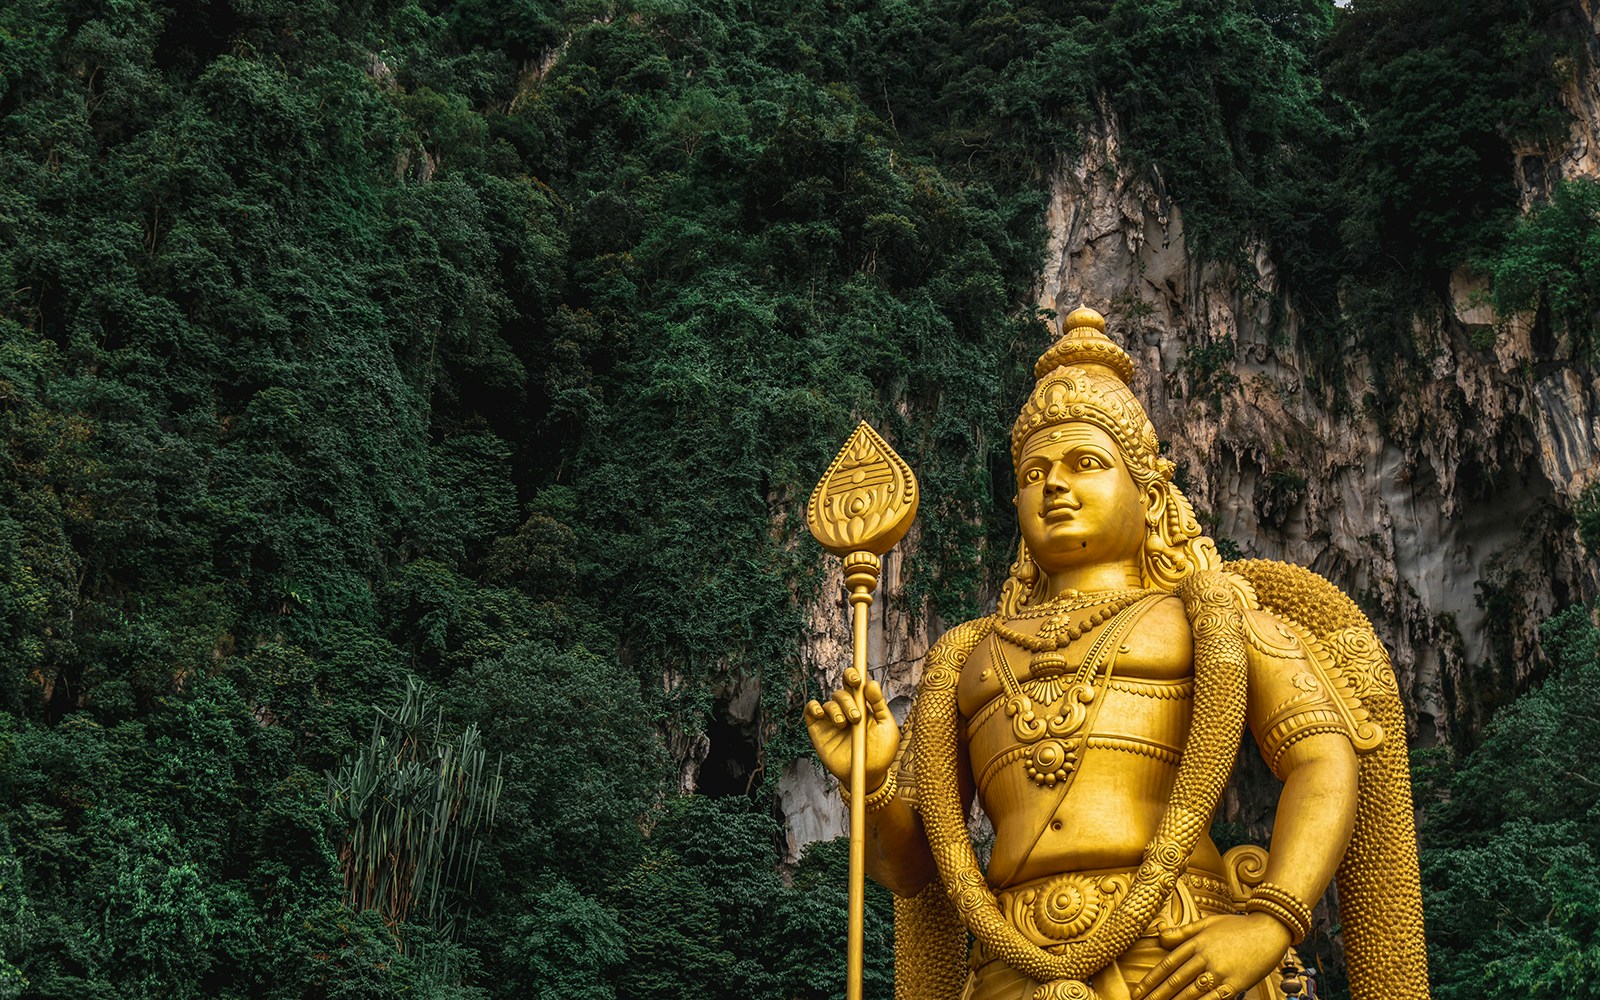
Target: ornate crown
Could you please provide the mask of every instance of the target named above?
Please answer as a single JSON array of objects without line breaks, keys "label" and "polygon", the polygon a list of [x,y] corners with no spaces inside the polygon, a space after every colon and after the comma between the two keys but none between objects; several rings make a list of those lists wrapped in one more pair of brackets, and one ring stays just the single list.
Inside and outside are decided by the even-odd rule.
[{"label": "ornate crown", "polygon": [[1159,443],[1154,429],[1128,385],[1136,371],[1129,355],[1105,335],[1105,319],[1095,310],[1081,306],[1069,313],[1063,324],[1064,332],[1041,356],[1035,366],[1036,386],[1019,414],[1012,431],[1012,453],[1014,465],[1019,462],[1025,441],[1033,434],[1057,424],[1082,421],[1102,428],[1115,440],[1129,465],[1154,470],[1164,478],[1171,478],[1171,463],[1159,457]]}]

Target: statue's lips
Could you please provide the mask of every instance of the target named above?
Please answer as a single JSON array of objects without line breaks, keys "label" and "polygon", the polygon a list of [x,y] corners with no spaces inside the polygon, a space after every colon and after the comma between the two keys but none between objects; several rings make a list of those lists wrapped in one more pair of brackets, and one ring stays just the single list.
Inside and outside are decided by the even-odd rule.
[{"label": "statue's lips", "polygon": [[1064,505],[1045,507],[1040,515],[1043,520],[1050,521],[1062,521],[1075,519],[1077,508]]}]

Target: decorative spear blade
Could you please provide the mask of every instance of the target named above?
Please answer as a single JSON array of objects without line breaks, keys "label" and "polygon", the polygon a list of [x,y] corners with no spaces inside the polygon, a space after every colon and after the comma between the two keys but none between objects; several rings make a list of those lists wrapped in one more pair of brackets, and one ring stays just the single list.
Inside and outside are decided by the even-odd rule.
[{"label": "decorative spear blade", "polygon": [[863,420],[845,443],[813,491],[807,507],[807,520],[811,533],[824,548],[839,556],[865,551],[881,557],[905,536],[917,512],[921,494],[909,465]]}]

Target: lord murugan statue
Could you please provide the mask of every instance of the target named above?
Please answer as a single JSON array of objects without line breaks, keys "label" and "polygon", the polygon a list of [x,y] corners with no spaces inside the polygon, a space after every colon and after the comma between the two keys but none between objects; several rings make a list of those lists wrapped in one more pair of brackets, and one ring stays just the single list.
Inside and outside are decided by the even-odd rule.
[{"label": "lord murugan statue", "polygon": [[[896,896],[895,995],[902,1000],[1276,1000],[1304,988],[1282,974],[1313,927],[1312,908],[1337,873],[1342,938],[1354,1000],[1424,1000],[1428,989],[1403,709],[1387,653],[1350,598],[1310,570],[1271,561],[1223,562],[1173,478],[1175,472],[1130,385],[1135,367],[1093,310],[1078,309],[1034,368],[1037,381],[1011,432],[1020,545],[994,614],[953,627],[931,648],[905,725],[896,724],[878,687],[853,667],[833,699],[806,705],[806,723],[822,764],[843,782],[851,770],[853,727],[864,731],[865,867]],[[1270,844],[1219,851],[1208,833],[1247,724],[1267,765],[1282,782]],[[967,823],[975,796],[994,828],[987,866],[981,864]]]}]

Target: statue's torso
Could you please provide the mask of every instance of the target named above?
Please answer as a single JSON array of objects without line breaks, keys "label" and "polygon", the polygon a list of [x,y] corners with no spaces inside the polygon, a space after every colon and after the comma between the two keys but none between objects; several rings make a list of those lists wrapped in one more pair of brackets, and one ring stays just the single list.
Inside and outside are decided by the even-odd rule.
[{"label": "statue's torso", "polygon": [[[1055,686],[1038,684],[1030,668],[1031,653],[991,633],[966,659],[957,695],[967,750],[983,808],[996,829],[988,874],[997,889],[1060,873],[1136,868],[1167,804],[1193,705],[1193,640],[1181,601],[1168,596],[1149,605],[1086,681],[1094,692],[1087,702],[1077,698],[1083,721],[1064,737],[1075,695],[1062,687],[1071,680],[1101,634],[1115,625],[1113,620],[1088,631],[1065,647],[1066,671]],[[1006,657],[1013,677],[1030,695],[1036,717],[1033,724],[1022,724],[1010,713],[1000,657]],[[1192,863],[1201,871],[1221,871],[1216,848],[1205,838]],[[1046,618],[1007,621],[1006,628],[1035,636]],[[1066,777],[1049,781],[1058,750],[1067,750]],[[1055,733],[1039,728],[1051,716],[1063,717]]]}]

